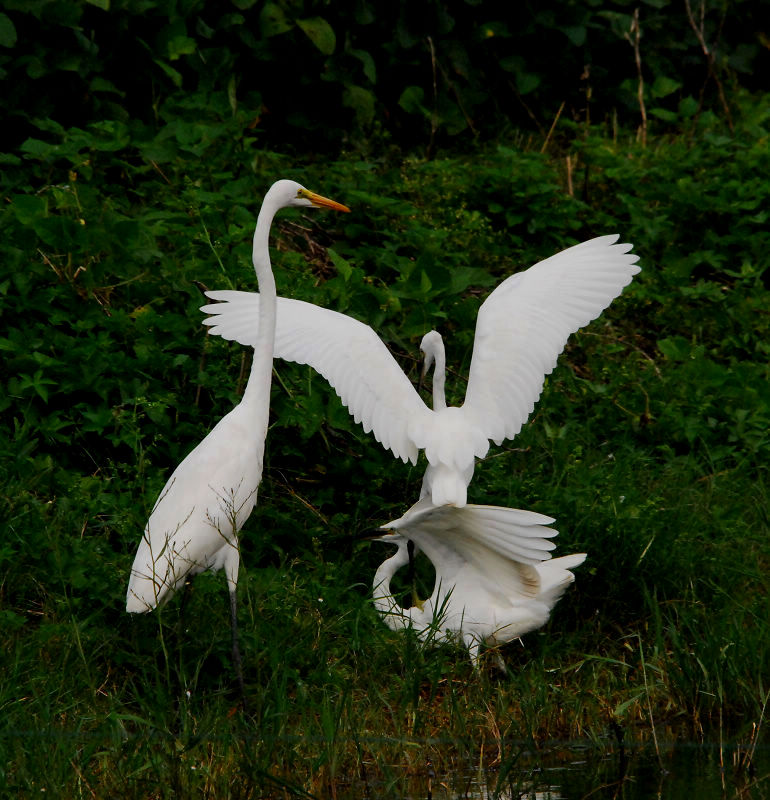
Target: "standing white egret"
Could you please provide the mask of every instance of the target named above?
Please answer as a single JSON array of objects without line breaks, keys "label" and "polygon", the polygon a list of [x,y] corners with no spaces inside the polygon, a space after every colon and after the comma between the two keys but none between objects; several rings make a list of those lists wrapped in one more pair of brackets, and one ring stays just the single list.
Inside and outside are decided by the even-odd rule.
[{"label": "standing white egret", "polygon": [[[578,244],[502,281],[479,308],[466,397],[462,407],[427,407],[386,347],[369,326],[343,314],[296,300],[278,299],[275,356],[311,366],[328,380],[357,422],[397,456],[416,464],[419,449],[424,449],[429,464],[424,483],[435,506],[450,504],[461,507],[467,503],[467,487],[474,472],[475,458],[485,457],[491,440],[497,444],[516,435],[534,408],[547,374],[553,370],[570,334],[595,319],[639,272],[630,244],[616,244],[618,235],[607,235]],[[204,320],[213,333],[252,347],[256,343],[253,320],[261,301],[256,293],[213,291],[206,294],[219,302],[201,308],[212,316]],[[437,364],[437,372],[443,387],[444,364]]]},{"label": "standing white egret", "polygon": [[184,582],[187,577],[203,571],[224,569],[230,594],[233,655],[241,691],[243,684],[237,638],[236,590],[239,567],[238,533],[256,504],[258,487],[262,476],[264,448],[268,422],[276,310],[276,289],[270,261],[268,242],[271,223],[276,212],[283,207],[324,207],[347,212],[347,207],[312,192],[293,181],[279,180],[268,190],[259,213],[253,240],[252,258],[262,297],[260,313],[253,315],[250,324],[254,352],[250,375],[241,402],[225,416],[175,470],[161,492],[148,521],[133,563],[126,599],[126,611],[136,613],[147,612],[167,600]]},{"label": "standing white egret", "polygon": [[[466,646],[475,667],[478,663],[480,645],[499,646],[543,626],[548,621],[552,608],[575,578],[570,569],[582,564],[587,555],[581,553],[551,559],[549,552],[554,546],[550,539],[559,533],[548,526],[554,522],[552,518],[529,511],[491,506],[467,505],[462,508],[447,506],[435,507],[426,496],[400,518],[380,527],[387,532],[376,539],[397,545],[397,553],[383,562],[376,572],[373,583],[374,604],[388,626],[395,630],[412,627],[423,640],[435,642],[455,638]],[[392,596],[390,585],[393,575],[410,561],[409,540],[429,558],[435,569],[435,584],[430,598],[406,610]]]}]

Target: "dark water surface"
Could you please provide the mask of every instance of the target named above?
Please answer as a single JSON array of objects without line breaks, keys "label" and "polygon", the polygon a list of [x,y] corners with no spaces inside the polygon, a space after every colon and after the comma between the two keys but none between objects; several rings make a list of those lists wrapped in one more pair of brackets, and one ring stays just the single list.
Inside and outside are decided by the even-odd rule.
[{"label": "dark water surface", "polygon": [[746,766],[744,748],[694,743],[677,743],[660,747],[660,758],[653,747],[617,751],[610,755],[598,756],[595,751],[577,746],[564,746],[536,759],[524,754],[513,766],[496,769],[473,769],[461,774],[439,776],[427,775],[415,780],[406,794],[391,787],[371,785],[360,789],[357,800],[462,800],[574,800],[618,798],[622,800],[733,800],[770,800],[770,747],[760,745],[754,750],[751,767]]}]

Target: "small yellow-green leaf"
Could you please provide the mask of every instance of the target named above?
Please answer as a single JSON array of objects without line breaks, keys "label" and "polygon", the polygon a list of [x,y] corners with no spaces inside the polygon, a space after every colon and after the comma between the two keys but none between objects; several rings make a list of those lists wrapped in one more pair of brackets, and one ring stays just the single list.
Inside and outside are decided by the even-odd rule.
[{"label": "small yellow-green leaf", "polygon": [[183,55],[188,55],[194,53],[196,49],[196,44],[195,40],[185,35],[178,35],[170,38],[167,45],[169,60],[177,60]]},{"label": "small yellow-green leaf", "polygon": [[260,14],[260,24],[262,35],[267,38],[290,31],[293,25],[286,17],[281,7],[275,3],[269,2],[264,5]]},{"label": "small yellow-green leaf", "polygon": [[327,21],[320,17],[313,17],[301,20],[296,20],[298,25],[323,55],[330,55],[334,52],[336,45],[336,36],[332,28]]}]

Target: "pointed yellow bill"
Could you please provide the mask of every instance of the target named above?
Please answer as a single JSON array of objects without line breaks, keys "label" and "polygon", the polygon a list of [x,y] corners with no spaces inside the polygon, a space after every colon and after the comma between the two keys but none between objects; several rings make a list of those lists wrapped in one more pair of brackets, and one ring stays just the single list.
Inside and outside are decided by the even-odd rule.
[{"label": "pointed yellow bill", "polygon": [[335,210],[349,213],[350,209],[346,206],[335,201],[324,197],[306,189],[299,190],[299,195],[309,200],[314,206],[327,208]]}]

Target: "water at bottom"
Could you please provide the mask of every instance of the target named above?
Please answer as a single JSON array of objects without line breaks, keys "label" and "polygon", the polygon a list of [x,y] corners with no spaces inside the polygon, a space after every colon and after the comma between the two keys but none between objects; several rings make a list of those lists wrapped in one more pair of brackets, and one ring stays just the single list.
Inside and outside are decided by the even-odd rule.
[{"label": "water at bottom", "polygon": [[613,752],[609,755],[597,755],[590,749],[566,745],[538,755],[521,754],[509,768],[477,768],[446,776],[420,777],[413,782],[406,794],[380,793],[375,785],[361,795],[376,800],[388,798],[403,800],[583,800],[587,798],[617,798],[623,800],[725,800],[729,798],[753,800],[770,800],[770,748],[759,746],[753,753],[751,768],[741,761],[745,754],[741,750],[713,745],[680,742],[661,747],[659,755],[651,748]]}]

